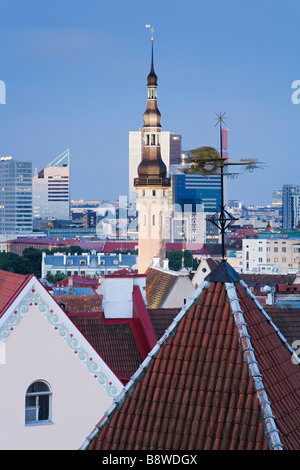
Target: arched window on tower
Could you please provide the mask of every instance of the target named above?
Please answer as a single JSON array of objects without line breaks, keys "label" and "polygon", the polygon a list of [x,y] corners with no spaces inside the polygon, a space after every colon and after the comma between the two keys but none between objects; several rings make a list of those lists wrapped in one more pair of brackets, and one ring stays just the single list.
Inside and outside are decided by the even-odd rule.
[{"label": "arched window on tower", "polygon": [[151,145],[155,145],[155,134],[151,134]]},{"label": "arched window on tower", "polygon": [[155,215],[152,215],[152,225],[155,225]]}]

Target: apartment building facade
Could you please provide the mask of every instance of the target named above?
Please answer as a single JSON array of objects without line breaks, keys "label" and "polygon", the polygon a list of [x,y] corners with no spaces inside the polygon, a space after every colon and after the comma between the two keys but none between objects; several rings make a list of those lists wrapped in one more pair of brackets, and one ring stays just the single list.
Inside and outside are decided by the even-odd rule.
[{"label": "apartment building facade", "polygon": [[243,273],[259,273],[270,274],[274,273],[287,274],[296,274],[300,269],[300,238],[288,238],[288,234],[285,238],[269,238],[263,239],[257,238],[249,239],[243,239],[242,249],[243,253]]}]

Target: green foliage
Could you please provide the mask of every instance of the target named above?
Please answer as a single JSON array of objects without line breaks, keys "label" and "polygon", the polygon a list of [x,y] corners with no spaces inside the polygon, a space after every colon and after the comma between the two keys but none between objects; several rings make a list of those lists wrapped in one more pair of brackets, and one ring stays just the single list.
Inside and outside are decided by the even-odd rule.
[{"label": "green foliage", "polygon": [[63,273],[58,273],[52,274],[49,272],[47,272],[46,277],[46,279],[49,283],[54,284],[66,278],[67,276]]},{"label": "green foliage", "polygon": [[[53,254],[54,252],[58,252],[74,254],[77,253],[81,255],[82,251],[81,247],[75,245],[75,246],[57,248],[51,251],[49,250],[41,250],[31,247],[25,248],[23,251],[22,257],[14,253],[5,253],[7,252],[0,253],[0,269],[7,271],[25,275],[32,274],[39,278],[41,277],[41,273],[42,255],[43,251],[49,254]],[[62,277],[54,281],[57,282],[67,276]]]},{"label": "green foliage", "polygon": [[14,272],[15,265],[17,264],[19,257],[17,254],[11,253],[2,252],[1,254],[0,252],[0,269],[7,271]]},{"label": "green foliage", "polygon": [[122,250],[118,249],[113,250],[112,253],[121,254],[131,254],[136,255],[138,254],[138,250],[137,249],[135,250],[127,248],[126,250]]},{"label": "green foliage", "polygon": [[[169,269],[171,270],[178,271],[182,266],[182,251],[178,250],[171,250],[166,253],[166,256],[169,260]],[[185,250],[184,253],[184,267],[194,270],[196,270],[199,263],[198,260],[194,259],[192,254],[189,250]]]},{"label": "green foliage", "polygon": [[[53,250],[42,250],[48,254],[52,254],[56,252],[59,252],[73,255],[74,254],[76,253],[80,255],[82,254],[82,249],[80,246],[74,245],[75,246],[71,246],[67,247],[68,246],[54,248]],[[86,252],[90,252],[90,250],[83,250]]]},{"label": "green foliage", "polygon": [[7,271],[25,275],[30,274],[34,274],[40,278],[41,272],[42,251],[32,248],[26,248],[23,252],[22,256],[12,253],[0,253],[0,269]]}]

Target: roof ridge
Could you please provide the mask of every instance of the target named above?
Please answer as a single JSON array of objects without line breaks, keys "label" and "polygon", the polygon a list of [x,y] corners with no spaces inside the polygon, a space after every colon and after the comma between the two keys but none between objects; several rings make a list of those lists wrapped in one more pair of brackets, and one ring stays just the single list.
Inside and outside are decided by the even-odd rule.
[{"label": "roof ridge", "polygon": [[296,364],[300,364],[300,360],[293,349],[289,344],[287,340],[283,335],[280,330],[274,323],[271,318],[264,309],[263,307],[258,301],[255,296],[251,291],[246,283],[241,279],[239,282],[246,290],[248,294],[253,300],[255,303],[257,307],[262,313],[266,319],[269,324],[273,327],[278,336],[281,341],[286,347],[292,355],[292,361]]},{"label": "roof ridge", "polygon": [[263,383],[262,376],[258,366],[258,362],[255,356],[254,350],[252,346],[250,337],[241,307],[234,283],[230,282],[231,283],[225,283],[225,287],[229,301],[230,308],[233,314],[235,324],[237,328],[238,336],[240,340],[240,344],[249,374],[254,379],[254,389],[255,389],[261,410],[262,419],[264,427],[264,431],[268,441],[269,449],[272,450],[283,450],[283,445],[281,442],[279,435],[279,431],[277,428],[269,399]]},{"label": "roof ridge", "polygon": [[127,394],[131,395],[138,381],[144,374],[145,370],[156,356],[161,348],[170,336],[175,335],[174,330],[177,329],[180,320],[184,317],[201,294],[203,290],[209,287],[210,283],[204,280],[198,287],[190,298],[190,299],[182,308],[171,324],[165,331],[164,335],[158,340],[156,344],[134,374],[132,376],[128,382],[98,423],[82,445],[79,450],[85,450],[88,446],[93,438],[95,438],[102,427],[110,420],[110,416],[123,404],[126,398]]}]

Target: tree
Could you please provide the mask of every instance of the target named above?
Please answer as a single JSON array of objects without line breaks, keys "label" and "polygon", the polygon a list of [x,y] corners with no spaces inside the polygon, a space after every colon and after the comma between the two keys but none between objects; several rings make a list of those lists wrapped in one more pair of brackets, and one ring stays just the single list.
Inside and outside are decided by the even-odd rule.
[{"label": "tree", "polygon": [[17,259],[20,258],[18,254],[12,253],[3,252],[1,253],[0,254],[0,269],[7,271],[14,272],[14,270],[15,264]]},{"label": "tree", "polygon": [[55,284],[60,281],[66,278],[67,276],[63,273],[58,273],[52,274],[51,272],[47,272],[46,277],[46,279],[49,283],[54,284]]},{"label": "tree", "polygon": [[[176,271],[178,271],[182,266],[182,251],[178,250],[171,250],[166,253],[166,256],[169,260],[169,269]],[[185,250],[184,253],[184,267],[189,269],[196,270],[199,263],[196,259],[194,259],[192,254],[189,250]]]},{"label": "tree", "polygon": [[23,258],[27,259],[29,260],[28,271],[29,272],[25,274],[34,274],[38,277],[42,276],[41,275],[42,252],[41,250],[33,248],[34,247],[30,247],[23,250]]}]

